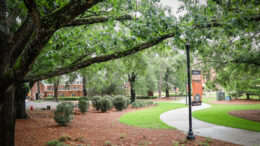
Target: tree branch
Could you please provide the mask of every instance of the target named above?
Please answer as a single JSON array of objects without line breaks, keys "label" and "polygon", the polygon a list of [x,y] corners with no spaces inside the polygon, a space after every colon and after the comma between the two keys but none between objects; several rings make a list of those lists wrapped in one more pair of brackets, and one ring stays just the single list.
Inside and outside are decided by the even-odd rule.
[{"label": "tree branch", "polygon": [[36,24],[39,24],[40,22],[39,23],[40,19],[40,14],[37,7],[36,2],[35,4],[34,0],[24,0],[24,2],[28,10],[28,15],[32,17]]},{"label": "tree branch", "polygon": [[85,0],[83,1],[73,0],[70,2],[62,8],[48,15],[42,19],[42,27],[45,28],[49,28],[51,27],[56,30],[59,28],[63,27],[65,25],[70,22],[79,15],[83,13],[90,8],[103,0]]},{"label": "tree branch", "polygon": [[110,54],[109,55],[105,55],[92,58],[86,60],[78,63],[76,64],[72,64],[66,67],[60,68],[55,69],[51,71],[36,75],[26,75],[23,80],[23,82],[37,81],[42,80],[56,76],[66,74],[72,72],[73,72],[82,68],[84,68],[96,63],[106,62],[107,61],[116,59],[130,55],[141,51],[158,44],[164,40],[168,38],[174,37],[174,34],[172,33],[161,36],[161,37],[158,38],[142,44],[127,50]]},{"label": "tree branch", "polygon": [[[25,42],[25,46],[22,47],[17,50],[12,48],[15,54],[19,54],[18,58],[14,58],[15,62],[12,71],[16,76],[16,80],[21,80],[29,71],[32,67],[36,59],[45,45],[56,30],[65,25],[76,17],[102,0],[83,0],[85,1],[72,0],[72,1],[67,4],[67,5],[56,11],[46,16],[39,19],[40,24],[38,25],[32,24],[36,27],[29,27],[32,31],[29,36],[27,41]],[[23,30],[21,30],[21,37],[14,36],[16,37],[13,39],[18,39],[23,37],[23,33],[27,33]],[[28,3],[28,9],[29,11],[33,11],[36,9],[32,6],[31,8],[29,4]],[[32,0],[25,0],[25,2],[29,2]],[[17,42],[15,42],[14,45],[17,45]]]},{"label": "tree branch", "polygon": [[[63,26],[64,27],[76,26],[83,25],[88,25],[92,24],[99,23],[107,22],[110,18],[109,16],[99,16],[97,17],[93,17],[82,19],[78,19],[74,20]],[[124,16],[120,16],[115,19],[116,20],[120,21],[123,20],[133,20],[132,16],[128,15],[122,15]]]}]

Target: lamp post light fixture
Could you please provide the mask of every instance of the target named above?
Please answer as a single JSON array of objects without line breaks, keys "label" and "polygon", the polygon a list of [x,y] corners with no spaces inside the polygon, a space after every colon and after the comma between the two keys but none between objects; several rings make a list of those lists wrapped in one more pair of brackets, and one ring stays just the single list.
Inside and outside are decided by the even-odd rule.
[{"label": "lamp post light fixture", "polygon": [[192,130],[192,116],[191,101],[191,89],[190,74],[190,61],[189,52],[190,46],[191,45],[187,44],[184,46],[186,47],[187,59],[187,68],[188,84],[188,93],[189,101],[188,99],[189,105],[189,129],[187,137],[187,140],[195,140],[195,137]]}]

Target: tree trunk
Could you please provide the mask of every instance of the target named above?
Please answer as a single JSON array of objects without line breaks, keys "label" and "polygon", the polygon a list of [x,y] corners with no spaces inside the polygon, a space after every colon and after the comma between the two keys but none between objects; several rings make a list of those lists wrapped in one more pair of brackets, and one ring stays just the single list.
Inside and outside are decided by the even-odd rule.
[{"label": "tree trunk", "polygon": [[160,72],[158,83],[158,98],[160,99],[161,98],[162,84],[162,72]]},{"label": "tree trunk", "polygon": [[166,88],[166,97],[170,97],[169,92],[169,90],[167,86]]},{"label": "tree trunk", "polygon": [[15,103],[16,115],[16,119],[24,119],[29,118],[29,117],[26,112],[26,108],[25,101],[27,95],[29,91],[29,87],[28,89],[24,84],[22,84],[16,88],[15,93]]},{"label": "tree trunk", "polygon": [[247,100],[250,100],[250,94],[246,93]]},{"label": "tree trunk", "polygon": [[54,88],[54,101],[58,101],[58,89],[59,83],[59,79],[55,81],[53,86]]},{"label": "tree trunk", "polygon": [[15,85],[11,85],[8,89],[4,90],[1,90],[4,92],[0,92],[0,131],[0,145],[3,146],[14,146],[14,140],[15,124],[16,114],[14,105],[14,101]]},{"label": "tree trunk", "polygon": [[131,87],[130,86],[131,90],[130,88],[131,98],[131,103],[135,102],[136,96],[135,98],[136,95],[134,87],[134,82],[132,82],[130,83]]},{"label": "tree trunk", "polygon": [[170,69],[168,66],[167,69],[165,73],[164,79],[166,91],[166,97],[170,97],[169,92],[169,87],[168,82],[170,74]]},{"label": "tree trunk", "polygon": [[41,98],[41,96],[40,93],[41,95],[40,90],[40,81],[38,81],[37,84],[37,89],[36,100],[40,100]]},{"label": "tree trunk", "polygon": [[135,89],[134,85],[136,80],[137,80],[137,73],[133,72],[130,74],[128,74],[128,80],[130,83],[130,89],[131,99],[131,103],[135,101],[136,97]]},{"label": "tree trunk", "polygon": [[84,76],[82,77],[83,91],[83,96],[87,96],[86,83],[86,77]]}]

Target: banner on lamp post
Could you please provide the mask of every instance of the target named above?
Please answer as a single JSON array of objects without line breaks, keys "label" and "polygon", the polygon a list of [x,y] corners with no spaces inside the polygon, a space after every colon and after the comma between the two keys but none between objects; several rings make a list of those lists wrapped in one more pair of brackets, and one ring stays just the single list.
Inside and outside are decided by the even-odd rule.
[{"label": "banner on lamp post", "polygon": [[193,96],[192,103],[193,107],[195,105],[201,105],[202,101],[202,96],[203,92],[202,83],[201,71],[199,70],[192,70],[192,84]]}]

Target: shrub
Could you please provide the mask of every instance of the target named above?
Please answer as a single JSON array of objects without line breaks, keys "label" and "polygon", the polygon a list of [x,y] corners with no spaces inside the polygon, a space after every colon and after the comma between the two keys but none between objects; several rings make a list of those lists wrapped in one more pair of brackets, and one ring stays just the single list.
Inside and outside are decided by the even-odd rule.
[{"label": "shrub", "polygon": [[100,105],[101,97],[99,96],[94,96],[92,99],[92,106],[97,110],[101,109],[100,108]]},{"label": "shrub", "polygon": [[90,98],[92,97],[82,96],[82,98],[81,96],[79,100],[83,99],[89,101],[93,100]]},{"label": "shrub", "polygon": [[58,140],[60,142],[64,142],[68,140],[71,140],[71,137],[66,135],[62,135]]},{"label": "shrub", "polygon": [[115,97],[107,95],[101,98],[106,98],[112,101],[112,104]]},{"label": "shrub", "polygon": [[78,137],[74,139],[74,141],[78,141],[84,143],[84,141],[85,141],[83,137]]},{"label": "shrub", "polygon": [[106,141],[104,145],[105,146],[113,146],[112,142],[110,141]]},{"label": "shrub", "polygon": [[106,112],[106,111],[111,109],[113,105],[112,101],[110,99],[106,98],[101,98],[99,106],[101,106],[98,108],[100,108],[102,112]]},{"label": "shrub", "polygon": [[65,144],[56,140],[53,140],[45,143],[47,144],[45,145],[50,146],[65,146]]},{"label": "shrub", "polygon": [[154,103],[154,102],[150,100],[146,100],[148,101],[145,101],[147,105],[153,105]]},{"label": "shrub", "polygon": [[54,119],[58,124],[60,126],[67,126],[73,118],[73,116],[71,115],[73,112],[73,105],[72,103],[68,103],[64,102],[60,104],[57,107],[57,108],[54,113]]},{"label": "shrub", "polygon": [[125,97],[126,99],[126,105],[124,109],[125,109],[130,105],[131,101],[129,98]]},{"label": "shrub", "polygon": [[89,101],[85,100],[86,99],[82,99],[80,100],[79,101],[78,107],[80,110],[82,114],[83,112],[83,114],[88,111],[89,107],[90,106]]},{"label": "shrub", "polygon": [[126,98],[122,96],[116,96],[113,101],[113,104],[117,110],[117,111],[121,111],[122,109],[126,109],[127,105],[127,101],[128,102]]},{"label": "shrub", "polygon": [[132,103],[132,107],[135,108],[139,108],[147,106],[147,102],[146,101],[136,100],[136,101]]}]

